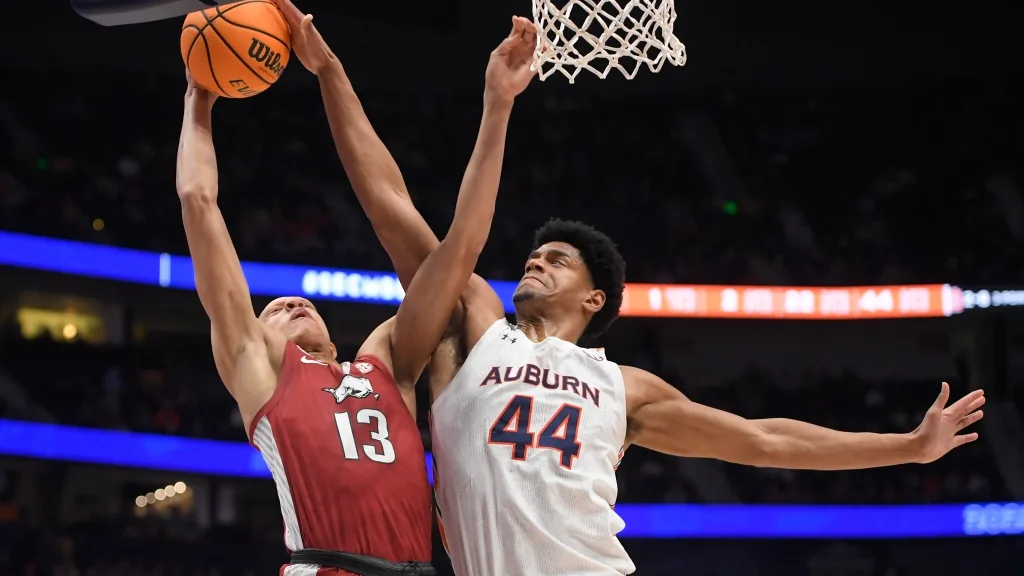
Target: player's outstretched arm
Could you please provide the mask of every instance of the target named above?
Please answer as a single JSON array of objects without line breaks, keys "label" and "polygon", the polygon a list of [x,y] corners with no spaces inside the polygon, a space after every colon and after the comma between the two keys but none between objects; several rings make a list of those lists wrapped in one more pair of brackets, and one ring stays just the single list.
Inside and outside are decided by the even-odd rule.
[{"label": "player's outstretched arm", "polygon": [[[398,311],[391,333],[392,359],[396,381],[415,381],[446,331],[454,309],[473,272],[490,231],[500,179],[507,128],[514,98],[525,89],[534,76],[530,66],[532,59],[532,46],[536,39],[533,24],[525,18],[515,17],[511,33],[492,53],[487,67],[483,114],[477,140],[460,188],[453,221],[446,236],[418,270]],[[503,314],[499,310],[495,319]]]},{"label": "player's outstretched arm", "polygon": [[303,65],[317,76],[336,149],[359,202],[388,254],[403,286],[407,289],[419,267],[440,242],[414,206],[399,168],[390,153],[373,128],[341,63],[313,25],[311,15],[305,15],[289,0],[273,0],[285,16],[292,30],[293,50]]},{"label": "player's outstretched arm", "polygon": [[[202,304],[211,321],[213,350],[218,370],[225,385],[239,404],[244,416],[255,414],[267,394],[260,386],[271,386],[277,381],[266,374],[248,374],[252,366],[246,365],[244,378],[236,374],[242,356],[268,359],[265,331],[254,314],[248,287],[222,215],[217,205],[218,177],[211,125],[211,113],[215,97],[195,85],[190,80],[185,99],[185,109],[177,156],[176,185],[182,209],[182,218],[193,263],[197,290]],[[246,390],[235,389],[240,381],[245,381]],[[274,351],[278,356],[284,351],[281,341],[281,351]],[[265,368],[270,372],[271,364],[267,361]]]},{"label": "player's outstretched arm", "polygon": [[982,391],[972,392],[947,408],[950,387],[943,382],[940,394],[917,429],[905,434],[850,433],[838,431],[795,420],[783,419],[750,420],[693,402],[659,377],[637,368],[622,367],[627,396],[628,442],[661,452],[680,456],[718,459],[739,464],[791,469],[832,470],[862,469],[910,463],[930,463],[957,447],[977,439],[977,433],[957,434],[964,428],[980,420],[985,399]]}]

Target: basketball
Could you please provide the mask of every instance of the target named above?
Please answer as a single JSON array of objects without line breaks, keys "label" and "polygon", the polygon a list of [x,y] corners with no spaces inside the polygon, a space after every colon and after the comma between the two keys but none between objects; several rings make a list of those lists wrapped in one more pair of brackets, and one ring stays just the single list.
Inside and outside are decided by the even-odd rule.
[{"label": "basketball", "polygon": [[191,13],[186,16],[181,32],[180,45],[182,58],[192,76],[198,84],[216,95],[229,98],[246,98],[262,93],[277,81],[289,63],[291,40],[290,31],[283,15],[270,0],[244,0]]}]

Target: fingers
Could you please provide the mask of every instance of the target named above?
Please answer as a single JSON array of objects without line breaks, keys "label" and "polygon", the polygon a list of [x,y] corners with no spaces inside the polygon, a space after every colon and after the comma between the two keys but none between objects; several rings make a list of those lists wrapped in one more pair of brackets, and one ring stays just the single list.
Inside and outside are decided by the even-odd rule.
[{"label": "fingers", "polygon": [[514,17],[518,25],[519,35],[513,40],[513,44],[511,48],[514,60],[519,64],[528,64],[532,62],[533,53],[537,43],[537,30],[535,25],[529,20],[523,17]]},{"label": "fingers", "polygon": [[514,28],[518,28],[520,34],[527,33],[535,36],[537,33],[537,28],[531,20],[521,16],[514,16],[513,19]]},{"label": "fingers", "polygon": [[538,35],[536,26],[527,18],[519,16],[512,16],[512,29],[509,34],[491,54],[504,57],[507,66],[516,74],[521,73],[521,69],[525,68],[530,76],[536,73],[532,66],[532,58]]},{"label": "fingers", "polygon": [[983,390],[975,390],[962,398],[947,408],[946,411],[955,417],[959,418],[976,410],[985,404],[986,400]]},{"label": "fingers", "polygon": [[505,39],[511,40],[518,36],[520,32],[519,28],[520,26],[515,15],[512,18],[512,28],[509,34]]},{"label": "fingers", "polygon": [[300,27],[303,32],[311,32],[315,30],[313,23],[313,14],[306,14],[301,21]]},{"label": "fingers", "polygon": [[977,433],[972,433],[968,434],[958,435],[954,437],[954,448],[961,446],[965,444],[973,442],[977,440],[979,436]]},{"label": "fingers", "polygon": [[537,29],[533,22],[526,18],[519,16],[512,16],[512,29],[506,39],[506,41],[511,41],[527,43],[531,43],[535,42],[537,34]]},{"label": "fingers", "polygon": [[986,397],[980,393],[977,398],[974,399],[962,409],[962,413],[968,414],[977,410],[983,406],[986,402]]},{"label": "fingers", "polygon": [[525,44],[531,45],[535,43],[537,35],[537,29],[533,22],[524,17],[516,16],[514,19],[515,27],[522,42]]},{"label": "fingers", "polygon": [[981,420],[984,415],[983,411],[979,411],[973,412],[962,418],[957,422],[956,427],[957,432]]},{"label": "fingers", "polygon": [[282,13],[290,27],[294,30],[301,26],[305,15],[289,0],[272,0],[272,1]]},{"label": "fingers", "polygon": [[946,381],[941,383],[940,393],[936,399],[933,405],[939,408],[939,409],[943,409],[948,401],[950,393],[949,385]]}]

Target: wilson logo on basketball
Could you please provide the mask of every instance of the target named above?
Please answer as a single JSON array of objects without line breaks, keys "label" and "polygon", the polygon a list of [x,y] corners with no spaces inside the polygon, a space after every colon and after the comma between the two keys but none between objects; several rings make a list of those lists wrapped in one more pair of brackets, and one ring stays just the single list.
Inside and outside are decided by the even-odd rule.
[{"label": "wilson logo on basketball", "polygon": [[280,62],[281,58],[280,54],[270,49],[264,42],[260,41],[254,37],[248,51],[248,55],[276,75],[280,75],[284,67]]}]

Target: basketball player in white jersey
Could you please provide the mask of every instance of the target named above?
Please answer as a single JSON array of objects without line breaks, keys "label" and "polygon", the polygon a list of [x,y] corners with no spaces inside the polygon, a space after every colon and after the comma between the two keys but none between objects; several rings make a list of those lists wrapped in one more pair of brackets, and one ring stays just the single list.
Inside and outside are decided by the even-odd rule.
[{"label": "basketball player in white jersey", "polygon": [[[553,220],[539,230],[514,297],[517,322],[507,322],[500,299],[483,279],[461,268],[458,278],[416,276],[419,292],[434,290],[433,306],[422,311],[421,336],[426,342],[443,338],[431,361],[432,431],[439,522],[457,574],[464,576],[630,575],[635,568],[616,537],[625,524],[613,509],[617,494],[615,470],[627,446],[634,444],[673,455],[712,458],[753,466],[822,470],[845,470],[934,461],[954,448],[977,439],[977,433],[957,434],[982,418],[983,391],[972,392],[948,408],[949,388],[945,383],[919,427],[905,434],[847,433],[788,419],[749,420],[693,402],[665,381],[649,372],[608,362],[601,350],[580,348],[577,340],[602,334],[618,316],[624,289],[624,263],[611,239],[585,224]],[[405,286],[439,243],[412,204],[400,172],[368,122],[348,81],[322,88],[336,146],[360,201]],[[319,34],[302,30],[292,34],[297,51],[330,53]]]}]

